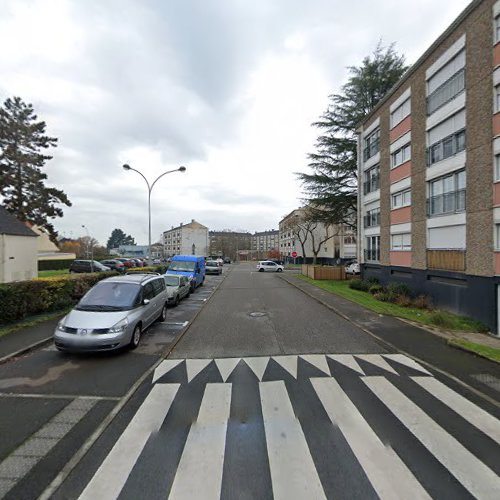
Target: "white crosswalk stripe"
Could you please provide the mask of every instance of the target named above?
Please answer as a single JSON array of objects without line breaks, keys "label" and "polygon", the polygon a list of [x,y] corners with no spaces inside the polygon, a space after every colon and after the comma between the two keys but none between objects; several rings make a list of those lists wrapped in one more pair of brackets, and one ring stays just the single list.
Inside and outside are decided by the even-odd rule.
[{"label": "white crosswalk stripe", "polygon": [[[238,478],[230,477],[236,470],[244,474],[244,463],[226,470],[226,453],[235,453],[244,438],[248,460],[258,460],[268,475],[262,479],[275,499],[329,498],[333,496],[331,482],[326,478],[335,476],[338,463],[350,448],[353,473],[380,499],[431,498],[436,491],[429,481],[438,481],[441,485],[453,481],[455,492],[469,493],[478,498],[497,498],[500,490],[499,468],[491,457],[500,456],[500,420],[437,380],[416,362],[402,355],[320,355],[316,354],[246,358],[209,359],[167,360],[158,367],[153,377],[154,387],[79,498],[117,498],[130,487],[129,475],[136,481],[141,481],[140,471],[147,467],[152,440],[158,440],[166,455],[171,452],[168,439],[177,439],[177,428],[184,426],[174,457],[164,469],[166,497],[174,499],[203,498],[220,498],[229,484],[238,484]],[[443,413],[444,409],[458,413],[459,428],[449,432]],[[440,462],[443,467],[429,476],[418,463],[426,457],[434,463]],[[484,452],[472,443],[471,431],[482,433],[492,441],[483,439],[489,448]],[[420,442],[419,458],[414,458],[412,450],[402,450],[401,435],[408,441]],[[326,462],[317,446],[333,447],[332,454]],[[262,443],[258,453],[252,453],[254,439]],[[328,441],[321,445],[322,433],[329,433]],[[245,416],[245,404],[256,409]]]}]

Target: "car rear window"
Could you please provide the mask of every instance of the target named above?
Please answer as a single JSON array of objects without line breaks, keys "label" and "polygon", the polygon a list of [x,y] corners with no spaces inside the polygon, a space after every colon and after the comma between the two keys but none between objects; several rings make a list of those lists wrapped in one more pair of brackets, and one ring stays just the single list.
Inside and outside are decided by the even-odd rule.
[{"label": "car rear window", "polygon": [[178,276],[170,275],[165,275],[164,278],[165,282],[167,286],[177,286],[179,283],[179,278]]}]

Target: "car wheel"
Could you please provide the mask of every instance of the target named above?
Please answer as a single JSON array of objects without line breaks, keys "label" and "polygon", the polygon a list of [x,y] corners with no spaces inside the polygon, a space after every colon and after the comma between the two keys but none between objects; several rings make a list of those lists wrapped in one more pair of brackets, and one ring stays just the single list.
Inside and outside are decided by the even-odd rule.
[{"label": "car wheel", "polygon": [[190,287],[190,292],[193,293],[194,293],[196,289],[196,285],[192,282],[191,286]]},{"label": "car wheel", "polygon": [[277,270],[278,273],[282,272],[282,270],[283,269],[279,268]]},{"label": "car wheel", "polygon": [[259,272],[264,272],[264,270],[265,269],[261,268],[260,267]]},{"label": "car wheel", "polygon": [[200,282],[200,287],[204,285],[205,278],[204,277],[201,283]]},{"label": "car wheel", "polygon": [[142,332],[141,326],[138,323],[134,329],[130,343],[130,348],[135,350],[138,346],[141,338]]},{"label": "car wheel", "polygon": [[159,322],[163,322],[166,320],[167,316],[167,304],[163,304],[165,305],[163,306],[159,317],[158,316],[158,320]]},{"label": "car wheel", "polygon": [[180,298],[178,294],[175,299],[174,305],[177,306],[178,306],[180,302]]}]

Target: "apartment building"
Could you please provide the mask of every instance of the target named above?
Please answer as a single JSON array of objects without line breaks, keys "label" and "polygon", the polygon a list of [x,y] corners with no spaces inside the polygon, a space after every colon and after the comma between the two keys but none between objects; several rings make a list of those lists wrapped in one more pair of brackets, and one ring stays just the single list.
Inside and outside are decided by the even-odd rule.
[{"label": "apartment building", "polygon": [[400,281],[407,283],[415,292],[430,295],[437,306],[471,316],[484,322],[495,332],[499,331],[500,268],[500,0],[474,0],[409,70],[365,120],[359,130],[359,172],[358,241],[364,277],[376,276],[383,282]]},{"label": "apartment building", "polygon": [[209,245],[208,232],[207,227],[192,219],[190,223],[186,224],[181,223],[178,227],[174,227],[162,233],[162,241],[164,249],[164,254],[167,258],[176,255],[189,255],[208,256]]},{"label": "apartment building", "polygon": [[[298,262],[303,262],[305,256],[306,262],[311,262],[313,258],[313,247],[318,250],[318,263],[329,264],[334,264],[340,261],[350,260],[356,258],[357,252],[356,235],[354,230],[344,227],[329,226],[328,228],[323,224],[315,224],[310,226],[303,222],[306,209],[301,207],[287,214],[279,223],[279,248],[281,259],[292,260],[292,255],[295,251]],[[326,239],[327,233],[334,236],[319,246],[319,242]]]},{"label": "apartment building", "polygon": [[244,251],[248,252],[251,247],[252,235],[247,232],[239,232],[227,230],[221,231],[209,231],[209,255],[216,256],[221,256],[228,257],[232,260],[238,260],[240,252]]},{"label": "apartment building", "polygon": [[267,258],[268,252],[279,251],[279,231],[274,229],[268,230],[259,232],[255,232],[252,236],[251,241],[251,246],[252,254],[256,256],[256,258]]}]

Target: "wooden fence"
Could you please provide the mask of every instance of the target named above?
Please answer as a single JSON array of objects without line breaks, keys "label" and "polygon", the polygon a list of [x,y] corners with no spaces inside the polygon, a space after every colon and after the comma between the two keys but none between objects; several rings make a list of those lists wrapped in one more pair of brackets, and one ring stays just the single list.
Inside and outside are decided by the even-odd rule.
[{"label": "wooden fence", "polygon": [[312,279],[319,280],[343,280],[347,279],[344,267],[320,266],[307,265],[303,264],[302,267],[301,273],[306,276]]},{"label": "wooden fence", "polygon": [[434,269],[454,271],[465,271],[466,264],[465,259],[465,251],[457,250],[427,250],[427,265],[428,269]]}]

